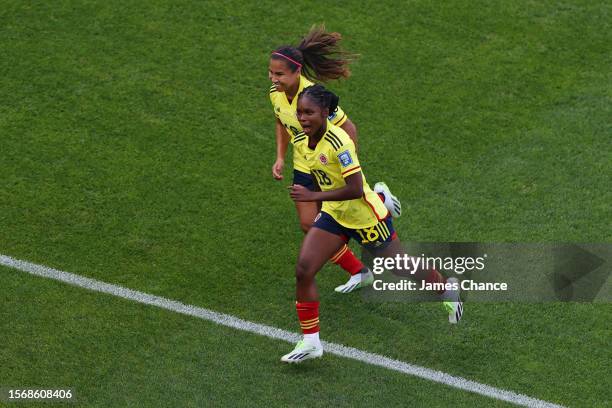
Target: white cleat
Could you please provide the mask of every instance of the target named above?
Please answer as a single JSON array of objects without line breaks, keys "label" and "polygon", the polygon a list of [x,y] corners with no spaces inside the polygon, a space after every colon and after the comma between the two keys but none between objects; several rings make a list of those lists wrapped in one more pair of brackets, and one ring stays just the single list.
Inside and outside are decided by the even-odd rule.
[{"label": "white cleat", "polygon": [[373,273],[368,268],[366,272],[362,272],[352,276],[345,284],[336,287],[335,291],[339,293],[349,293],[356,290],[370,285],[373,283],[374,279]]},{"label": "white cleat", "polygon": [[381,193],[385,196],[384,203],[385,206],[388,210],[393,218],[397,218],[401,216],[401,203],[397,197],[392,194],[388,186],[383,182],[377,182],[374,186],[373,191],[377,193]]},{"label": "white cleat", "polygon": [[[460,297],[460,290],[459,289],[455,290],[446,290],[442,295],[443,303],[444,307],[448,314],[449,323],[454,324],[458,323],[461,319],[463,314],[463,303]],[[459,280],[453,277],[447,279],[447,283],[456,284],[459,288]]]},{"label": "white cleat", "polygon": [[297,344],[293,351],[281,357],[281,361],[287,363],[300,363],[304,361],[309,359],[320,358],[323,353],[323,349],[321,345],[316,346],[309,343],[301,339]]}]

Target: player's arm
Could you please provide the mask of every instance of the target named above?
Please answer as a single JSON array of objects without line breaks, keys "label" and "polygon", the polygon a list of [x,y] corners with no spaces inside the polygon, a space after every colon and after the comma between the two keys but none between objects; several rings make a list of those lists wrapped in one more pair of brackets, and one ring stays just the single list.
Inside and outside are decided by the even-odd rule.
[{"label": "player's arm", "polygon": [[357,142],[358,144],[358,138],[356,125],[348,118],[347,118],[343,124],[340,127],[347,133],[354,143],[355,147],[356,151],[358,147]]},{"label": "player's arm", "polygon": [[340,106],[329,116],[331,121],[335,126],[341,127],[349,136],[352,140],[357,149],[358,136],[357,138],[357,129],[354,123],[350,120],[346,114]]},{"label": "player's arm", "polygon": [[274,178],[278,180],[282,180],[283,178],[282,172],[283,170],[285,158],[288,146],[290,140],[290,136],[285,128],[282,124],[279,119],[276,119],[275,136],[276,134],[276,160],[272,167],[272,174]]},{"label": "player's arm", "polygon": [[363,178],[360,170],[344,178],[346,185],[338,189],[327,191],[311,191],[300,185],[295,185],[288,187],[291,189],[290,194],[291,198],[295,201],[345,201],[360,198],[363,196]]}]

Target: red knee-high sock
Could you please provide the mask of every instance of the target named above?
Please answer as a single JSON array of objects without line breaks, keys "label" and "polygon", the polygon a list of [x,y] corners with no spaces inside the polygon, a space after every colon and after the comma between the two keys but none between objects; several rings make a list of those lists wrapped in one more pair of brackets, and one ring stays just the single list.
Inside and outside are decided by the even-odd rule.
[{"label": "red knee-high sock", "polygon": [[336,264],[346,271],[351,275],[355,275],[359,273],[364,267],[363,263],[358,259],[346,244],[345,244],[338,253],[337,253],[330,259],[332,263]]},{"label": "red knee-high sock", "polygon": [[296,308],[301,327],[303,334],[311,334],[319,332],[320,328],[319,323],[319,302],[318,301],[314,302],[296,302]]}]

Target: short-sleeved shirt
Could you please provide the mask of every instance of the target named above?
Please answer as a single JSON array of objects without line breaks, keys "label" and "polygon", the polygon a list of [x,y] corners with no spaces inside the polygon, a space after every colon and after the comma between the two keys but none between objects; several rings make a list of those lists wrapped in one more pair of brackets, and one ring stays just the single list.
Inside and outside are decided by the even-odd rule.
[{"label": "short-sleeved shirt", "polygon": [[[300,76],[300,82],[297,94],[289,104],[285,93],[277,91],[274,85],[270,88],[270,99],[273,106],[275,116],[283,125],[287,130],[291,138],[292,145],[296,135],[303,131],[296,116],[297,106],[297,97],[303,89],[315,84],[303,76]],[[344,111],[339,107],[327,117],[334,125],[339,126],[345,123],[348,118]],[[294,153],[293,158],[294,169],[307,173],[309,173],[308,166],[298,157]]]},{"label": "short-sleeved shirt", "polygon": [[[308,145],[309,137],[302,132],[297,134],[293,139],[294,147],[294,156],[298,156],[307,165],[309,170],[314,176],[322,191],[336,190],[346,185],[345,178],[362,170],[355,149],[355,145],[346,132],[339,127],[333,125],[328,119],[326,133],[312,150]],[[388,211],[379,196],[369,186],[366,181],[365,176],[361,173],[363,182],[363,196],[357,199],[342,201],[323,201],[321,211],[328,213],[340,224],[348,228],[357,229],[371,227],[377,224],[388,215]]]}]

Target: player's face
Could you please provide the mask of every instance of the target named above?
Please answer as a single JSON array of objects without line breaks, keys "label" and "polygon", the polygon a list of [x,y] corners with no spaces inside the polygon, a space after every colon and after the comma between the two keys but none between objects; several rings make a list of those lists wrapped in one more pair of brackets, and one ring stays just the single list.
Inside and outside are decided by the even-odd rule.
[{"label": "player's face", "polygon": [[287,63],[279,59],[270,59],[269,68],[269,78],[274,85],[275,85],[278,92],[285,92],[299,84],[299,79],[300,71],[299,69],[294,72],[291,71]]},{"label": "player's face", "polygon": [[316,104],[309,96],[302,96],[298,101],[296,115],[304,133],[309,136],[315,136],[320,133],[324,124],[325,124],[328,113],[328,109],[323,109]]}]

